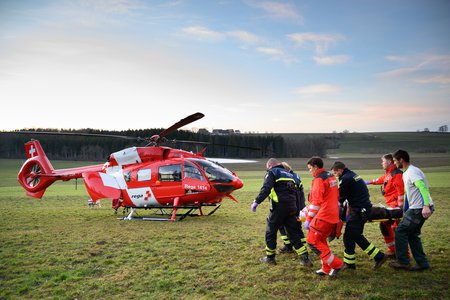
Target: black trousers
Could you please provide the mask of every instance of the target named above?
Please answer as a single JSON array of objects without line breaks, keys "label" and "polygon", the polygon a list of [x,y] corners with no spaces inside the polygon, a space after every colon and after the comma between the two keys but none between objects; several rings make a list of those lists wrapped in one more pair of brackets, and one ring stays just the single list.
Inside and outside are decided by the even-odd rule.
[{"label": "black trousers", "polygon": [[301,240],[304,236],[296,217],[296,210],[271,210],[267,219],[265,239],[267,248],[274,250],[276,249],[277,241],[277,233],[279,229],[283,226],[285,229],[288,237],[292,244],[295,249],[298,249],[304,245]]},{"label": "black trousers", "polygon": [[[301,226],[302,226],[300,221],[297,221],[297,225],[299,232],[300,230],[300,235],[302,243],[304,240],[305,242],[305,237]],[[285,227],[283,226],[281,226],[279,230],[280,234],[285,236],[287,236],[287,231]]]},{"label": "black trousers", "polygon": [[347,221],[346,223],[344,235],[343,237],[345,249],[345,253],[350,254],[355,254],[355,249],[357,243],[361,249],[365,250],[369,247],[370,243],[363,234],[364,226],[366,222],[362,217],[359,211],[351,211],[347,217]]}]

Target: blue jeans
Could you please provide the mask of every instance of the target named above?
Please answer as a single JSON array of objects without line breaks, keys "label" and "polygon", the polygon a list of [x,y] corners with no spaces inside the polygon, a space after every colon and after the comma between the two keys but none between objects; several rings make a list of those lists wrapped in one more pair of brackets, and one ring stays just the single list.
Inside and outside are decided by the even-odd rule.
[{"label": "blue jeans", "polygon": [[409,264],[410,261],[408,253],[408,243],[413,256],[417,264],[422,267],[429,267],[429,263],[424,252],[420,236],[422,227],[426,219],[423,218],[422,213],[422,209],[409,209],[404,214],[403,218],[399,224],[395,231],[395,248],[397,260],[402,264]]}]

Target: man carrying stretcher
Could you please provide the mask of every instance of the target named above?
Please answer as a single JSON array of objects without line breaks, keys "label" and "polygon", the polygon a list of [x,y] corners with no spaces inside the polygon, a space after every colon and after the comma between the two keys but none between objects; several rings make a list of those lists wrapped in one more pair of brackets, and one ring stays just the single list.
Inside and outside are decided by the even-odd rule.
[{"label": "man carrying stretcher", "polygon": [[[382,194],[385,198],[388,209],[401,208],[403,207],[404,197],[404,186],[402,176],[403,173],[394,163],[392,154],[384,154],[381,159],[381,164],[386,173],[378,178],[366,181],[365,180],[366,185],[382,185],[381,190]],[[400,219],[393,220],[389,220],[380,222],[380,229],[388,249],[385,254],[390,257],[395,257],[395,237],[394,235],[395,229],[398,225]]]}]

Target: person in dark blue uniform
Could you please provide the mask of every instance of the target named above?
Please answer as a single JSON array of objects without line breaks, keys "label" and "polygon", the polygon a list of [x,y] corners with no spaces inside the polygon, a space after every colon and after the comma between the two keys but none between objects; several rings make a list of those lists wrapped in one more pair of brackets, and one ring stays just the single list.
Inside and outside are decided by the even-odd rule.
[{"label": "person in dark blue uniform", "polygon": [[372,206],[368,189],[363,179],[354,172],[345,167],[344,163],[338,161],[333,164],[332,169],[335,177],[339,179],[339,202],[343,205],[346,200],[348,203],[346,218],[346,223],[343,240],[345,249],[344,256],[345,268],[350,269],[356,269],[356,263],[355,246],[356,244],[375,261],[373,268],[377,269],[387,260],[387,256],[370,242],[366,238],[363,234],[364,226],[370,214]]},{"label": "person in dark blue uniform", "polygon": [[270,212],[267,219],[265,239],[266,243],[266,256],[260,259],[263,263],[276,264],[275,258],[276,254],[277,234],[278,230],[283,226],[286,230],[289,239],[300,258],[300,264],[306,266],[312,266],[306,247],[301,240],[302,232],[297,221],[298,210],[297,205],[297,185],[295,177],[293,173],[286,170],[278,160],[271,158],[266,163],[267,172],[260,192],[253,202],[251,206],[252,211],[255,212],[258,205],[268,197],[270,200]]},{"label": "person in dark blue uniform", "polygon": [[[292,167],[286,162],[281,162],[281,165],[288,171],[293,174],[296,185],[296,196],[297,210],[296,214],[301,237],[301,240],[304,245],[306,245],[306,238],[303,232],[301,223],[300,218],[300,212],[305,206],[305,198],[303,185],[299,175],[293,171]],[[284,244],[282,248],[279,248],[279,253],[294,253],[295,251],[292,244],[287,236],[287,232],[284,226],[281,226],[279,230],[281,238]],[[306,246],[304,246],[303,252],[306,252],[307,250]]]}]

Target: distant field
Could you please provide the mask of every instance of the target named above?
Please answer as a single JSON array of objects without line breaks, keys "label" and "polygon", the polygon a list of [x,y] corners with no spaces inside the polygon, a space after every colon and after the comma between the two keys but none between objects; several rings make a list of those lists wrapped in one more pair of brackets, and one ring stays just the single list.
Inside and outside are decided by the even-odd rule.
[{"label": "distant field", "polygon": [[332,134],[311,134],[305,133],[281,134],[286,137],[302,139],[309,136],[322,136],[330,138],[335,137],[339,144],[339,149],[331,149],[327,152],[331,155],[343,153],[362,154],[373,154],[393,152],[398,149],[403,149],[407,151],[418,153],[437,153],[450,152],[450,133],[426,132],[372,132],[368,133],[348,133],[344,134],[340,133]]},{"label": "distant field", "polygon": [[[450,208],[450,164],[426,168],[437,210],[423,228],[423,243],[434,270],[424,273],[394,272],[387,265],[376,271],[371,270],[372,263],[361,249],[357,249],[358,269],[354,272],[342,272],[336,280],[319,279],[313,271],[319,268],[319,260],[313,255],[314,269],[306,269],[300,266],[293,255],[278,255],[278,266],[270,267],[258,262],[264,254],[264,235],[268,204],[262,203],[255,214],[250,211],[250,204],[260,189],[265,172],[264,163],[232,165],[244,183],[244,188],[233,193],[240,203],[224,200],[222,206],[214,215],[207,217],[187,218],[181,222],[122,221],[116,219],[108,200],[102,200],[103,207],[91,210],[87,206],[88,196],[82,181],[58,183],[48,189],[42,200],[27,198],[15,178],[22,162],[15,160],[0,160],[0,267],[0,299],[255,299],[448,299],[448,268],[450,245],[448,223]],[[383,241],[376,222],[366,224],[366,235],[374,244],[383,249]],[[302,159],[289,161],[298,168],[308,193],[311,180]],[[381,168],[360,169],[362,177],[373,178],[381,174]],[[369,186],[373,203],[383,202],[378,186]],[[343,247],[341,239],[331,242],[332,250],[342,258]],[[53,162],[55,167],[62,168],[84,164],[77,162]],[[349,165],[356,162],[347,158]]]}]

